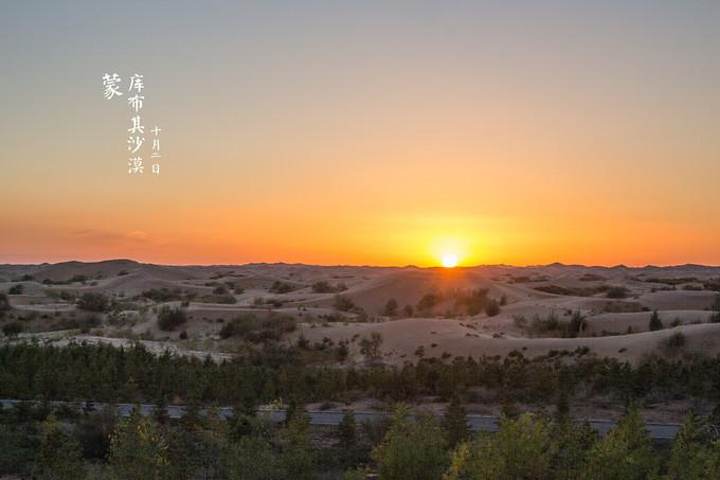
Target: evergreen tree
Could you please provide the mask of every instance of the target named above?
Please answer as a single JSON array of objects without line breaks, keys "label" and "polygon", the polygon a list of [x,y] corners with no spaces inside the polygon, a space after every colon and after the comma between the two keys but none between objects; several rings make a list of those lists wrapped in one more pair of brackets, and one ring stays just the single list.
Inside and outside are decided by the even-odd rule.
[{"label": "evergreen tree", "polygon": [[119,423],[111,437],[111,442],[109,460],[112,472],[120,479],[147,480],[159,480],[172,479],[174,474],[169,464],[168,446],[166,440],[155,422],[149,418],[143,418],[136,408],[126,421]]},{"label": "evergreen tree", "polygon": [[386,303],[383,309],[382,314],[384,316],[391,317],[395,317],[398,312],[398,302],[394,298],[390,298]]},{"label": "evergreen tree", "polygon": [[471,478],[514,479],[544,479],[549,477],[551,470],[551,463],[554,450],[550,427],[544,420],[534,418],[530,413],[520,415],[517,419],[505,417],[501,419],[498,432],[494,435],[484,434],[479,438],[474,451],[473,459],[468,466],[469,471],[476,471],[478,475]]},{"label": "evergreen tree", "polygon": [[645,429],[645,425],[637,408],[631,407],[617,427],[610,432],[607,436],[594,445],[589,454],[583,478],[590,480],[644,480],[655,474],[657,467],[656,461],[653,455],[651,440]]},{"label": "evergreen tree", "polygon": [[449,447],[453,448],[458,444],[466,440],[470,437],[471,431],[467,421],[467,416],[464,407],[461,405],[456,396],[453,396],[444,416],[443,422],[443,426]]},{"label": "evergreen tree", "polygon": [[574,480],[582,477],[582,472],[588,453],[597,440],[598,436],[597,432],[587,423],[577,425],[568,417],[566,416],[557,420],[552,426],[551,437],[554,441],[552,464],[553,478],[557,480]]},{"label": "evergreen tree", "polygon": [[357,437],[355,416],[354,411],[350,409],[346,409],[342,419],[338,427],[338,432],[339,446],[344,449],[349,449],[355,447],[357,443]]},{"label": "evergreen tree", "polygon": [[282,460],[284,471],[286,478],[290,478],[300,480],[310,480],[314,478],[315,472],[315,462],[309,438],[309,419],[303,414],[298,413],[292,416],[284,432],[284,442],[282,450]]},{"label": "evergreen tree", "polygon": [[285,478],[277,457],[268,441],[260,436],[244,436],[227,448],[222,457],[224,475],[231,480],[279,480]]},{"label": "evergreen tree", "polygon": [[663,324],[661,320],[657,310],[654,310],[649,321],[648,328],[651,331],[655,331],[663,329]]},{"label": "evergreen tree", "polygon": [[406,420],[407,409],[402,405],[396,408],[392,426],[381,443],[374,451],[373,455],[379,465],[380,477],[385,480],[423,480],[440,478],[448,463],[449,459],[445,449],[446,443],[440,424],[433,415],[424,415],[415,420]]},{"label": "evergreen tree", "polygon": [[706,426],[693,411],[687,416],[674,442],[668,464],[668,480],[698,480],[711,478],[718,473],[717,469],[719,456],[716,445],[713,449]]},{"label": "evergreen tree", "polygon": [[168,405],[166,397],[164,394],[160,394],[157,399],[155,407],[153,411],[153,417],[160,425],[164,425],[168,423],[170,419],[167,411]]},{"label": "evergreen tree", "polygon": [[80,444],[75,438],[64,433],[60,425],[53,414],[50,414],[43,424],[42,433],[39,451],[35,463],[34,474],[35,478],[51,480],[72,480],[86,478]]}]

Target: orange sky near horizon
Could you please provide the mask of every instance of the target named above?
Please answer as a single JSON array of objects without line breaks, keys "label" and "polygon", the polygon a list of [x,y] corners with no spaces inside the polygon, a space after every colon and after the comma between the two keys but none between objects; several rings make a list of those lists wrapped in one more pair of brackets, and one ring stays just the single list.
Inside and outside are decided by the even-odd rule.
[{"label": "orange sky near horizon", "polygon": [[[1,93],[5,113],[0,119],[0,263],[31,263],[122,258],[165,264],[238,264],[254,262],[438,266],[446,254],[457,255],[460,265],[569,263],[636,266],[694,263],[720,265],[720,28],[720,6],[705,2],[564,2],[557,0],[512,6],[505,2],[392,2],[345,4],[318,1],[301,8],[296,2],[273,1],[244,4],[218,1],[210,8],[189,4],[166,9],[156,2],[136,2],[145,14],[129,27],[127,14],[106,11],[98,2],[77,2],[74,9],[50,1],[10,6],[0,22],[0,49],[5,61]],[[125,142],[130,113],[126,105],[103,100],[101,74],[118,71],[126,82],[135,71],[145,74],[147,124],[162,126],[163,172],[158,178],[128,176]]]}]

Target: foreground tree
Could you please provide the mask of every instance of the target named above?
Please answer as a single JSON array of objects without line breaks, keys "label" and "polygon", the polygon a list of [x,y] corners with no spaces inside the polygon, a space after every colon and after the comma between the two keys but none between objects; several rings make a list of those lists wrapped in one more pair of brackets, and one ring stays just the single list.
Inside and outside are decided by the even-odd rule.
[{"label": "foreground tree", "polygon": [[691,413],[686,418],[674,442],[671,454],[668,463],[668,480],[698,480],[710,478],[717,474],[720,468],[720,443],[712,443],[707,426],[700,420],[696,414]]},{"label": "foreground tree", "polygon": [[315,463],[312,448],[309,438],[309,421],[306,415],[302,412],[298,412],[290,418],[289,422],[283,436],[282,455],[282,461],[285,474],[285,478],[290,478],[300,480],[310,480],[315,478]]},{"label": "foreground tree", "polygon": [[355,415],[353,410],[347,409],[344,413],[343,417],[338,427],[338,439],[340,448],[347,449],[355,447],[357,443],[357,433]]},{"label": "foreground tree", "polygon": [[173,478],[174,473],[170,467],[169,462],[168,445],[157,424],[151,419],[142,417],[136,408],[127,420],[118,424],[111,437],[109,461],[113,474],[120,479],[153,480],[161,480]]},{"label": "foreground tree", "polygon": [[573,480],[582,477],[582,472],[590,450],[598,439],[598,434],[588,423],[576,424],[567,416],[562,416],[552,425],[551,436],[555,444],[552,449],[554,453],[551,464],[553,473],[552,478],[559,480]]},{"label": "foreground tree", "polygon": [[277,455],[273,451],[272,446],[266,439],[258,435],[249,435],[241,438],[237,442],[230,445],[223,456],[223,468],[227,477],[232,480],[272,480],[284,478],[282,472]]},{"label": "foreground tree", "polygon": [[83,461],[81,446],[77,440],[64,432],[54,415],[50,414],[44,423],[39,451],[35,463],[33,478],[52,480],[70,480],[86,478]]},{"label": "foreground tree", "polygon": [[381,444],[377,446],[373,454],[379,466],[380,477],[384,480],[423,480],[440,478],[448,463],[448,456],[445,449],[446,443],[440,424],[433,415],[424,415],[416,420],[406,420],[407,408],[402,405],[396,408],[393,423]]},{"label": "foreground tree", "polygon": [[595,445],[590,451],[583,478],[591,480],[644,480],[654,475],[657,469],[657,462],[653,455],[651,440],[645,428],[639,409],[633,407],[626,414],[617,427]]},{"label": "foreground tree", "polygon": [[485,433],[471,446],[469,454],[460,449],[455,452],[453,462],[447,474],[448,479],[544,479],[550,477],[553,446],[550,427],[546,421],[534,418],[530,413],[520,415],[516,420],[506,417],[501,419],[498,432],[494,434]]},{"label": "foreground tree", "polygon": [[468,439],[471,433],[470,428],[467,422],[467,413],[454,395],[445,413],[443,420],[443,427],[449,447],[453,448],[460,443]]}]

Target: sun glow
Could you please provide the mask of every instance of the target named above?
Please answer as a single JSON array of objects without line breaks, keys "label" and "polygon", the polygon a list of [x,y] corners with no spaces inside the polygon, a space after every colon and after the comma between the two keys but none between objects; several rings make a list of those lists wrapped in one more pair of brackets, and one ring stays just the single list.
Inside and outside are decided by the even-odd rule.
[{"label": "sun glow", "polygon": [[448,268],[452,268],[456,266],[457,266],[458,260],[456,255],[452,254],[445,254],[442,258],[442,263],[443,267]]}]

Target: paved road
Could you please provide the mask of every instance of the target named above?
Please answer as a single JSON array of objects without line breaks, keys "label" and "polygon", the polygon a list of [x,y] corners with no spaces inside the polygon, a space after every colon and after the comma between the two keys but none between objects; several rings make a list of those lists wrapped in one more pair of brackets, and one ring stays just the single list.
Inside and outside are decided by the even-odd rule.
[{"label": "paved road", "polygon": [[[339,425],[344,413],[337,410],[307,411],[311,424],[334,426]],[[676,424],[646,423],[646,428],[653,439],[660,440],[669,440],[675,437],[681,426]],[[497,431],[499,418],[495,416],[470,415],[467,416],[468,422],[472,429],[476,431],[484,430],[493,432]],[[54,401],[49,403],[54,407],[67,406],[73,406],[80,410],[86,409],[92,411],[101,410],[106,404],[94,402],[60,402]],[[372,411],[355,411],[356,422],[375,421],[389,417],[391,413]],[[588,421],[592,427],[603,436],[616,426],[615,421],[592,419]],[[275,422],[280,422],[285,420],[286,410],[262,408],[259,411],[259,415]],[[171,405],[167,407],[168,416],[173,419],[178,419],[183,417],[185,413],[185,406]],[[136,405],[123,403],[116,406],[121,416],[128,416]],[[145,416],[152,415],[155,409],[155,405],[149,404],[140,404],[140,413]],[[11,408],[20,401],[9,399],[0,399],[0,407],[5,408]],[[232,409],[228,407],[220,407],[219,412],[222,417],[229,418],[232,414]],[[205,409],[201,409],[201,413],[205,414]]]}]

